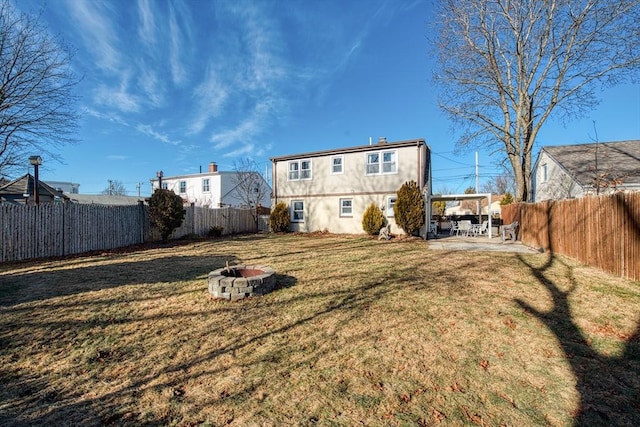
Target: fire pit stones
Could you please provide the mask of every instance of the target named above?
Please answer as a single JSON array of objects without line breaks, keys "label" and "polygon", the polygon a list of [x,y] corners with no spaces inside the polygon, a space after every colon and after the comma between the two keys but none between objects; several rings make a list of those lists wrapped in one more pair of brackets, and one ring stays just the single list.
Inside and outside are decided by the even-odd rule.
[{"label": "fire pit stones", "polygon": [[224,267],[210,272],[208,278],[208,288],[210,293],[215,297],[230,300],[238,300],[246,297],[266,294],[273,290],[276,282],[275,277],[275,270],[266,266],[253,266],[238,265]]}]

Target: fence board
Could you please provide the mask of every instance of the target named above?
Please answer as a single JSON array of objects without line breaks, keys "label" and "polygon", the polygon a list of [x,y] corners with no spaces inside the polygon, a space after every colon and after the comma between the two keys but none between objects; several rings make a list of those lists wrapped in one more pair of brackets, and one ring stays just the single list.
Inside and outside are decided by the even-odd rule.
[{"label": "fence board", "polygon": [[592,196],[576,199],[535,203],[521,203],[504,206],[502,212],[504,223],[509,223],[517,219],[520,224],[519,238],[525,244],[568,256],[588,265],[594,266],[616,275],[634,280],[640,280],[640,192],[598,196]]},{"label": "fence board", "polygon": [[[111,249],[152,241],[160,240],[160,233],[149,226],[148,206],[113,206],[47,203],[38,205],[20,205],[0,204],[0,262],[16,261],[28,259],[61,256],[86,252]],[[185,220],[180,228],[174,231],[171,238],[176,239],[191,235],[206,236],[214,226],[222,227],[225,235],[238,233],[257,232],[254,211],[247,209],[224,208],[220,209],[213,209],[190,206],[186,208]]]}]

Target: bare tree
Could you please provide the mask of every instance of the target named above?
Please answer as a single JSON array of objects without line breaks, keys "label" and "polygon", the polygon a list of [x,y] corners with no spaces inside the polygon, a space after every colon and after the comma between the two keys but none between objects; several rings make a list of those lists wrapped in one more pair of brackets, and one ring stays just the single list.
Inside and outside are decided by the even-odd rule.
[{"label": "bare tree", "polygon": [[439,63],[434,78],[442,89],[441,106],[456,122],[464,126],[465,132],[457,143],[462,146],[473,144],[495,146],[504,153],[514,174],[517,200],[526,201],[530,196],[532,150],[539,131],[552,114],[564,119],[582,116],[597,104],[596,89],[621,82],[636,71],[640,65],[639,42],[640,1],[636,0],[539,0],[443,0],[440,5],[436,46],[439,53]]},{"label": "bare tree", "polygon": [[51,160],[60,157],[53,151],[63,145],[74,141],[72,136],[77,126],[78,117],[75,111],[75,103],[77,99],[72,90],[78,82],[70,68],[71,54],[59,41],[50,36],[37,17],[18,12],[8,0],[0,0],[0,176],[24,165],[27,157],[32,154],[45,155]]},{"label": "bare tree", "polygon": [[504,194],[507,192],[514,192],[515,189],[513,177],[506,174],[501,174],[493,176],[483,184],[482,183],[480,190],[484,193],[489,193],[499,195]]},{"label": "bare tree", "polygon": [[258,217],[260,213],[261,202],[266,196],[270,194],[270,188],[266,181],[258,171],[257,165],[254,160],[246,159],[241,159],[238,161],[234,162],[234,169],[235,175],[233,179],[234,189],[234,197],[239,201],[241,205],[252,208],[254,220],[258,223]]},{"label": "bare tree", "polygon": [[110,180],[109,179],[107,188],[104,189],[101,193],[101,194],[106,195],[127,195],[127,190],[124,184],[121,182],[117,180]]}]

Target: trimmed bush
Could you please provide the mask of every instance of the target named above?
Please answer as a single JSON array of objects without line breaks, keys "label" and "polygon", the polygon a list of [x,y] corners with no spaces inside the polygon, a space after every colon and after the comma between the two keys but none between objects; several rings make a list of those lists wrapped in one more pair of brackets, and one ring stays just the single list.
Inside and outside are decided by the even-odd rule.
[{"label": "trimmed bush", "polygon": [[377,235],[382,227],[385,225],[386,219],[384,215],[380,209],[373,203],[366,209],[363,215],[362,224],[363,229],[367,234],[372,235]]},{"label": "trimmed bush", "polygon": [[156,189],[149,200],[149,215],[151,224],[159,229],[163,241],[166,241],[173,231],[181,225],[185,216],[186,211],[183,205],[183,200],[180,196],[175,194],[172,190],[162,189]]},{"label": "trimmed bush", "polygon": [[397,198],[394,207],[394,214],[397,225],[404,230],[407,235],[411,236],[423,226],[425,222],[425,217],[424,200],[416,182],[412,180],[404,183],[397,194]]},{"label": "trimmed bush", "polygon": [[288,206],[283,202],[278,202],[271,212],[269,217],[271,232],[285,232],[289,230],[289,226],[291,221]]}]

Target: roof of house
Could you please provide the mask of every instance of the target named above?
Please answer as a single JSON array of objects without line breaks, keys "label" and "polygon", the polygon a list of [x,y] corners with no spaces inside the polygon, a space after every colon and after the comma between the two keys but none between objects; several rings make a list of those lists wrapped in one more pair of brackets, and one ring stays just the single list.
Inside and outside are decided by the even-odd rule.
[{"label": "roof of house", "polygon": [[[17,195],[21,197],[25,194],[34,194],[35,177],[28,173],[20,177],[1,186],[0,187],[0,196],[5,195]],[[39,179],[38,183],[39,195],[46,195],[52,197],[60,197],[67,200],[69,198],[62,193]]]},{"label": "roof of house", "polygon": [[385,148],[394,148],[412,146],[418,146],[425,143],[425,139],[416,139],[392,142],[388,142],[384,139],[374,144],[359,146],[335,149],[326,150],[311,152],[273,157],[269,160],[273,162],[307,158],[350,153],[357,152],[362,152]]},{"label": "roof of house", "polygon": [[94,204],[114,206],[133,205],[137,205],[140,201],[144,202],[145,198],[143,197],[120,195],[104,195],[76,194],[64,193],[69,198],[71,202],[81,204]]},{"label": "roof of house", "polygon": [[606,173],[615,178],[619,178],[623,184],[640,184],[640,140],[625,141],[557,146],[548,146],[541,148],[562,167],[580,184],[584,186],[592,185],[597,174]]}]

